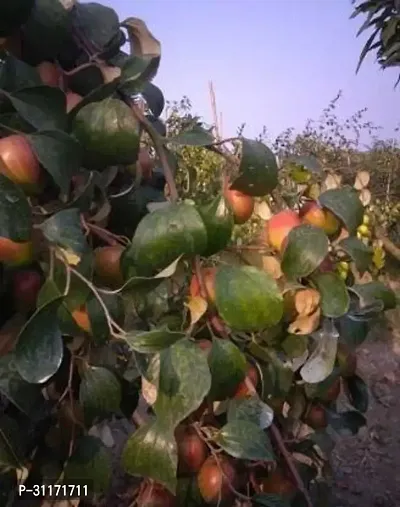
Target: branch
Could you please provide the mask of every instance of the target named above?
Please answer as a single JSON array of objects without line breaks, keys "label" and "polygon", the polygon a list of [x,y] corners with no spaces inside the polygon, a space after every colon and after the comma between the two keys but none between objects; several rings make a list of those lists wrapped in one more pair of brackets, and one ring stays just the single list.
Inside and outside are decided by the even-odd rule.
[{"label": "branch", "polygon": [[377,239],[381,240],[384,248],[388,253],[398,261],[400,262],[400,248],[395,245],[387,236],[384,231],[381,227],[376,227],[375,232]]}]

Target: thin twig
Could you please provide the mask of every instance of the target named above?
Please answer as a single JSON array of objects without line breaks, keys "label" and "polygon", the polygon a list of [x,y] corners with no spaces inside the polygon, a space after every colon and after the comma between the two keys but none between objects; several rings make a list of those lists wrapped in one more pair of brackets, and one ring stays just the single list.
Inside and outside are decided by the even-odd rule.
[{"label": "thin twig", "polygon": [[68,395],[72,388],[72,383],[74,367],[74,356],[71,356],[69,368],[69,372],[67,385],[64,391],[58,400],[56,406],[60,405],[67,395]]},{"label": "thin twig", "polygon": [[148,133],[152,140],[155,148],[160,160],[164,173],[167,184],[169,188],[170,196],[172,202],[178,201],[178,193],[173,174],[167,158],[162,139],[156,130],[144,115],[138,106],[131,101],[130,100],[130,105],[134,113],[138,119],[143,125],[145,129]]},{"label": "thin twig", "polygon": [[96,235],[105,242],[111,246],[115,246],[121,244],[119,245],[125,246],[129,243],[129,239],[123,236],[117,235],[97,225],[90,222],[85,222],[87,227],[90,231]]}]

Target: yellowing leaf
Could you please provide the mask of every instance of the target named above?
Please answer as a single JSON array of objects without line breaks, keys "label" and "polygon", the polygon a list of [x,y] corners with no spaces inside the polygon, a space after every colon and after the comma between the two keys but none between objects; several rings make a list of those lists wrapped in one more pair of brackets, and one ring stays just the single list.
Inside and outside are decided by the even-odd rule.
[{"label": "yellowing leaf", "polygon": [[262,264],[263,270],[269,273],[276,280],[282,277],[282,274],[281,265],[277,258],[271,255],[272,256],[268,255],[262,257]]},{"label": "yellowing leaf", "polygon": [[329,173],[323,183],[323,190],[327,190],[334,189],[338,188],[341,184],[342,178],[342,176],[334,173]]},{"label": "yellowing leaf", "polygon": [[386,255],[384,250],[381,246],[377,246],[374,248],[373,255],[373,260],[372,258],[373,263],[378,270],[382,270],[385,265],[385,257]]},{"label": "yellowing leaf", "polygon": [[359,171],[356,175],[354,186],[355,190],[360,190],[364,189],[368,186],[370,179],[370,175],[368,171]]},{"label": "yellowing leaf", "polygon": [[295,321],[290,324],[288,328],[289,333],[293,334],[302,335],[306,335],[311,333],[315,331],[319,327],[321,312],[319,306],[316,311],[310,315],[298,316]]},{"label": "yellowing leaf", "polygon": [[68,264],[72,266],[76,266],[80,263],[81,259],[81,257],[79,256],[74,252],[70,250],[59,247],[56,251],[56,256],[59,260],[63,261],[67,261]]},{"label": "yellowing leaf", "polygon": [[142,379],[142,385],[141,392],[142,390],[142,395],[147,404],[151,406],[156,402],[158,391],[157,386],[151,383],[143,376]]},{"label": "yellowing leaf", "polygon": [[296,292],[294,300],[295,308],[299,316],[307,316],[315,312],[318,307],[320,303],[321,297],[319,292],[315,289],[307,288],[309,289],[300,290]]},{"label": "yellowing leaf", "polygon": [[321,192],[321,189],[319,184],[317,183],[312,183],[308,188],[305,193],[306,196],[314,200],[317,200]]},{"label": "yellowing leaf", "polygon": [[29,475],[30,470],[28,468],[24,467],[21,468],[16,470],[17,481],[20,485],[24,484],[26,480]]},{"label": "yellowing leaf", "polygon": [[191,317],[191,324],[192,326],[197,323],[206,312],[208,305],[207,301],[201,296],[195,296],[189,298],[187,303],[184,305],[189,309]]}]

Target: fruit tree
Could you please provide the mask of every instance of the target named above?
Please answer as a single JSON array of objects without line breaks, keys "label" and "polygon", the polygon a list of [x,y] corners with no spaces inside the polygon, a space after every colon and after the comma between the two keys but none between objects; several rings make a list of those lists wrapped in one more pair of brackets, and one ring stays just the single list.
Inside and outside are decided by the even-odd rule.
[{"label": "fruit tree", "polygon": [[[40,485],[41,496],[68,496],[71,492],[93,502],[110,489],[112,462],[101,431],[94,432],[112,416],[136,421],[120,458],[125,471],[137,478],[133,501],[138,506],[324,506],[330,483],[329,455],[336,439],[345,433],[356,434],[366,422],[368,391],[357,369],[356,348],[364,341],[375,318],[396,304],[395,294],[374,278],[374,236],[364,208],[368,182],[362,173],[352,187],[333,183],[311,157],[294,157],[280,165],[268,145],[242,136],[220,142],[199,121],[171,136],[159,118],[165,105],[162,93],[152,82],[160,65],[161,45],[141,19],[129,18],[121,22],[114,10],[100,4],[58,0],[19,0],[0,6],[0,259],[1,263],[0,418],[0,494],[5,505],[22,489]],[[219,157],[218,192],[201,203],[179,197],[174,177],[179,146],[196,146]],[[233,228],[249,220],[254,210],[263,218],[261,232],[246,246],[232,241]],[[120,49],[129,42],[130,54]]]}]

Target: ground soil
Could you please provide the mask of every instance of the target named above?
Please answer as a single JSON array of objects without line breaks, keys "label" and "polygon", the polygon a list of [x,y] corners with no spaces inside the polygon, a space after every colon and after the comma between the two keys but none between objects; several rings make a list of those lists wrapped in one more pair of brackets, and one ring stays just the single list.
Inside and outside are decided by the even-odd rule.
[{"label": "ground soil", "polygon": [[400,507],[400,315],[393,312],[389,317],[389,326],[379,325],[358,352],[358,368],[361,375],[367,382],[370,390],[370,404],[367,416],[368,425],[355,437],[346,437],[339,443],[334,452],[333,463],[335,474],[335,507]]}]

